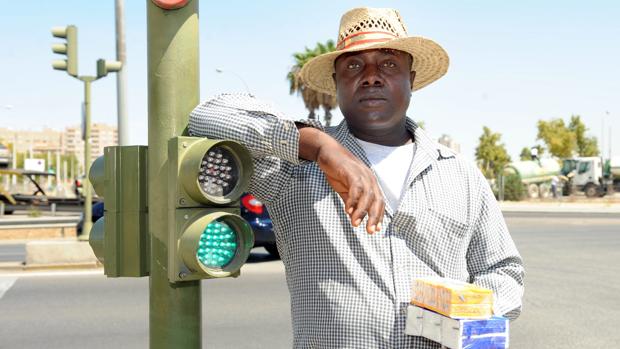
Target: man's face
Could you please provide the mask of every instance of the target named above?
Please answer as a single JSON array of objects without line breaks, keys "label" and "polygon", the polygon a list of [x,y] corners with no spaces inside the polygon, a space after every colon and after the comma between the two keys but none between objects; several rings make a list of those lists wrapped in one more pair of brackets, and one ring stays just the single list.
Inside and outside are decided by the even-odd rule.
[{"label": "man's face", "polygon": [[340,108],[348,123],[353,129],[370,131],[387,129],[402,122],[409,104],[412,86],[415,73],[411,71],[411,56],[401,51],[382,49],[374,49],[358,52],[346,53],[338,57],[335,63],[335,72],[334,76]]}]

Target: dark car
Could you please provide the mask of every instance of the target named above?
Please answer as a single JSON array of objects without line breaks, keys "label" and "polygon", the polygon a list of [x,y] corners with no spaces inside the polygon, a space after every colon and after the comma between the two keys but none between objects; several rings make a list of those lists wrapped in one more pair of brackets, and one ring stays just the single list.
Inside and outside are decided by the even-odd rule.
[{"label": "dark car", "polygon": [[269,216],[266,208],[263,203],[256,199],[252,194],[246,193],[241,198],[241,216],[249,223],[253,230],[255,238],[255,247],[263,247],[274,257],[279,258],[279,254],[276,246],[275,237],[273,230],[272,222]]},{"label": "dark car", "polygon": [[[95,222],[104,215],[104,205],[103,201],[99,201],[99,202],[94,203],[92,207],[92,219],[91,219],[93,223]],[[77,234],[78,236],[82,234],[83,228],[84,219],[84,215],[83,212],[80,216],[80,219],[77,224]]]},{"label": "dark car", "polygon": [[[274,257],[279,258],[279,254],[276,246],[275,237],[272,226],[272,222],[264,205],[251,194],[244,194],[241,198],[241,216],[249,223],[253,230],[255,238],[255,247],[263,247]],[[104,215],[104,203],[102,201],[95,203],[92,207],[92,222],[95,222]],[[81,236],[83,228],[83,213],[77,225],[77,234]]]}]

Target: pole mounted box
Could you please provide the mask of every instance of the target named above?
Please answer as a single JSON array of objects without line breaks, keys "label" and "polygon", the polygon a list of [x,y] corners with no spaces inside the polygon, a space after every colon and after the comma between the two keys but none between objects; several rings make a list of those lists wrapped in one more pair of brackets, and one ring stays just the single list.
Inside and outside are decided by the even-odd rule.
[{"label": "pole mounted box", "polygon": [[90,243],[97,257],[104,265],[104,273],[109,277],[140,277],[149,275],[149,243],[147,205],[147,152],[147,146],[113,146],[104,148],[104,156],[98,158],[90,168],[90,179],[97,194],[104,197],[104,216],[95,223],[90,234]]},{"label": "pole mounted box", "polygon": [[169,220],[168,277],[170,282],[177,282],[210,278],[238,276],[241,266],[245,263],[254,244],[254,237],[251,227],[240,215],[239,199],[247,189],[253,170],[251,157],[247,149],[237,142],[193,137],[175,137],[170,140],[168,146],[169,176],[169,189],[175,193],[169,207]]}]

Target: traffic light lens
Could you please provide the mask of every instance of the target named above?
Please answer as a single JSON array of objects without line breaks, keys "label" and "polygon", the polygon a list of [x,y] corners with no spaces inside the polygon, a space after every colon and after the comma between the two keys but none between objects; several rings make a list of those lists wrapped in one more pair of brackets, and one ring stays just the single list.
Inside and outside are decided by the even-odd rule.
[{"label": "traffic light lens", "polygon": [[237,247],[237,236],[235,231],[227,224],[221,221],[210,222],[201,235],[197,252],[197,256],[200,262],[207,267],[215,267],[220,268],[230,263],[235,255]]},{"label": "traffic light lens", "polygon": [[239,165],[237,159],[227,148],[216,146],[207,151],[202,160],[198,180],[201,188],[207,195],[214,196],[224,196],[232,192],[239,179]]}]

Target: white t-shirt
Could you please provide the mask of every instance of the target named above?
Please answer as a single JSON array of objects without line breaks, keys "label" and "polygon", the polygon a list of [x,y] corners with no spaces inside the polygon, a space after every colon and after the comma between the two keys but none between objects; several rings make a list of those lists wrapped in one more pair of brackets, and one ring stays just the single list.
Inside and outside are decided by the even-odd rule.
[{"label": "white t-shirt", "polygon": [[386,146],[367,142],[356,138],[357,141],[365,152],[367,157],[370,162],[388,202],[385,204],[389,205],[393,212],[397,210],[415,152],[416,146],[415,142],[410,143],[402,146]]}]

